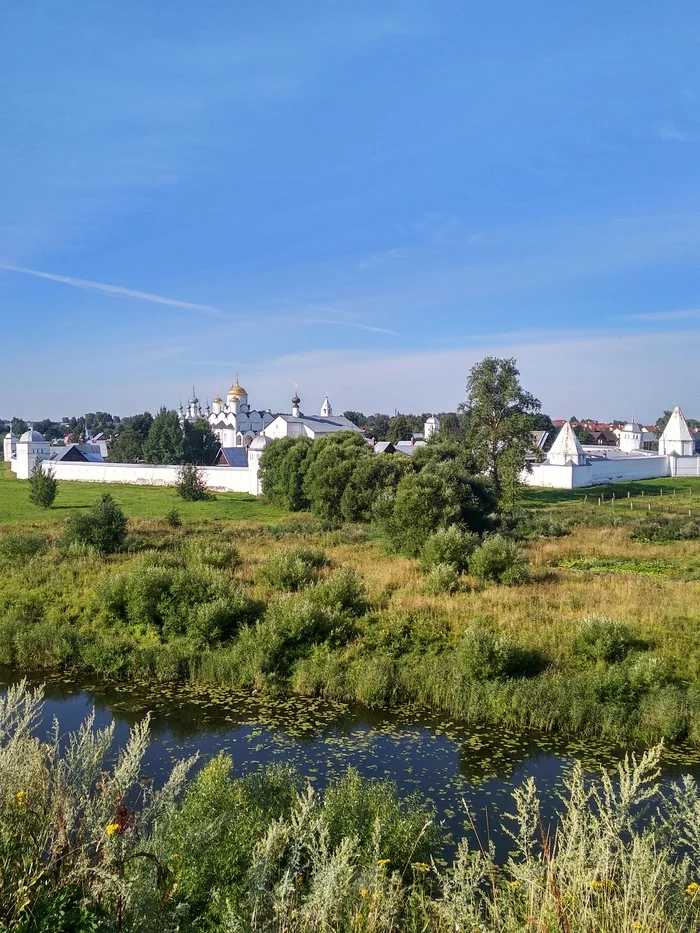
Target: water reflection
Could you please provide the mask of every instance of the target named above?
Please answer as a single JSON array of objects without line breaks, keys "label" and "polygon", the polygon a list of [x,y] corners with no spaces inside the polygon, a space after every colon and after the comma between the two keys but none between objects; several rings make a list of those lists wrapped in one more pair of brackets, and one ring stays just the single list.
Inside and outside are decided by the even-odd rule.
[{"label": "water reflection", "polygon": [[[438,820],[444,822],[452,841],[476,830],[483,841],[490,835],[502,859],[507,853],[509,840],[499,827],[503,814],[512,812],[512,790],[532,775],[544,796],[543,817],[547,824],[554,815],[557,795],[574,760],[579,758],[588,770],[614,769],[624,752],[617,747],[600,742],[567,741],[532,732],[484,728],[457,723],[415,710],[384,712],[315,699],[261,697],[222,688],[204,689],[185,684],[130,684],[55,677],[46,681],[46,704],[41,729],[47,731],[56,716],[63,736],[77,728],[94,707],[97,727],[115,722],[115,750],[123,746],[133,725],[151,710],[152,742],[144,762],[147,773],[158,783],[177,759],[200,753],[199,767],[222,750],[232,755],[236,774],[243,775],[275,762],[291,766],[321,789],[351,766],[367,777],[392,779],[402,794],[417,792],[432,803]],[[666,754],[664,781],[669,782],[685,771],[700,774],[697,750],[673,749]],[[9,671],[0,671],[0,685],[16,679]],[[463,807],[466,800],[473,816],[473,826]]]}]

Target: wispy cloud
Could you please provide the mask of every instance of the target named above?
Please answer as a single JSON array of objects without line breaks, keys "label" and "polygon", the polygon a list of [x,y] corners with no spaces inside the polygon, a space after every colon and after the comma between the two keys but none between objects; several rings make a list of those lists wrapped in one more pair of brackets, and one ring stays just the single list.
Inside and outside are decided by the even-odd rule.
[{"label": "wispy cloud", "polygon": [[624,319],[643,321],[666,321],[696,319],[700,317],[700,308],[672,310],[624,315]]},{"label": "wispy cloud", "polygon": [[396,247],[375,253],[358,264],[358,269],[364,271],[376,269],[401,259],[405,258],[409,251],[405,248]]},{"label": "wispy cloud", "polygon": [[683,142],[689,142],[691,139],[690,135],[678,129],[673,124],[660,124],[655,127],[655,131],[658,137],[662,139]]},{"label": "wispy cloud", "polygon": [[345,320],[334,320],[315,318],[299,318],[294,322],[303,324],[324,325],[328,325],[352,328],[372,332],[398,336],[397,332],[391,329]]},{"label": "wispy cloud", "polygon": [[139,300],[181,309],[200,311],[210,314],[220,315],[224,313],[221,309],[209,305],[184,301],[151,293],[135,290],[121,286],[102,283],[42,271],[19,266],[4,262],[0,262],[0,269],[12,272],[57,282],[84,290],[94,291],[122,298]]}]

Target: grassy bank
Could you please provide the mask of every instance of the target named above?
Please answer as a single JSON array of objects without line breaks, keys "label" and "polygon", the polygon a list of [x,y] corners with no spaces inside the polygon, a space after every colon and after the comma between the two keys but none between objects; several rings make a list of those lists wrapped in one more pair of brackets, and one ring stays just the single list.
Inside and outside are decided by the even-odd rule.
[{"label": "grassy bank", "polygon": [[9,463],[0,462],[0,526],[19,523],[57,526],[71,511],[87,509],[98,496],[106,492],[110,493],[129,516],[135,518],[160,518],[173,508],[177,508],[184,519],[219,521],[249,521],[264,522],[277,519],[282,513],[279,509],[262,505],[258,498],[242,493],[217,493],[213,500],[206,502],[185,502],[178,497],[173,487],[164,487],[108,483],[61,482],[55,506],[49,512],[29,502],[29,483],[16,480]]},{"label": "grassy bank", "polygon": [[110,755],[115,726],[96,731],[91,721],[68,739],[69,753],[59,754],[56,741],[39,741],[31,730],[41,711],[41,695],[17,686],[0,705],[0,931],[116,931],[206,933],[264,930],[293,933],[479,930],[485,933],[520,933],[532,929],[592,933],[651,930],[661,933],[697,929],[700,921],[700,797],[692,780],[663,794],[655,781],[660,749],[620,767],[615,783],[606,775],[591,783],[577,765],[567,782],[559,808],[557,836],[548,837],[540,819],[540,802],[532,779],[513,794],[512,850],[504,866],[495,863],[487,841],[459,840],[453,865],[442,868],[442,832],[429,808],[417,797],[399,799],[391,783],[365,780],[350,770],[320,795],[285,768],[270,768],[246,779],[234,776],[230,759],[221,754],[190,779],[194,759],[179,763],[159,791],[140,776],[148,742],[148,720],[133,728],[129,742],[115,761]]},{"label": "grassy bank", "polygon": [[[267,521],[234,520],[209,511],[224,507],[224,499],[189,505],[180,528],[130,512],[129,538],[123,552],[108,556],[60,546],[61,525],[52,509],[45,521],[6,525],[0,538],[0,661],[22,670],[76,668],[112,676],[166,679],[187,677],[215,683],[356,700],[369,705],[423,704],[468,721],[500,723],[637,741],[700,739],[700,692],[696,685],[700,664],[700,543],[694,537],[666,540],[663,535],[688,533],[700,484],[675,480],[660,497],[658,483],[635,484],[635,496],[627,499],[624,486],[615,489],[625,506],[600,505],[580,491],[552,504],[549,491],[528,491],[529,501],[546,500],[511,530],[530,565],[528,581],[507,587],[462,574],[455,592],[434,593],[418,561],[388,554],[370,527],[348,526],[331,531],[307,514],[279,518],[261,502],[251,503]],[[125,487],[136,493],[171,497],[172,490]],[[163,498],[162,515],[173,500]]]}]

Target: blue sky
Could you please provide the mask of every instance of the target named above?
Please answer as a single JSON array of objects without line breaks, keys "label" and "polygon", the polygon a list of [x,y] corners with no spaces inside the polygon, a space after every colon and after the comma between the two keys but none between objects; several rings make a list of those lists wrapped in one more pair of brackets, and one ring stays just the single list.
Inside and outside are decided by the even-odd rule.
[{"label": "blue sky", "polygon": [[80,3],[8,0],[0,40],[0,308],[3,325],[0,414],[37,418],[100,409],[122,414],[177,403],[195,383],[200,400],[226,390],[238,370],[255,406],[286,410],[295,380],[309,412],[328,391],[336,409],[423,411],[451,408],[462,399],[468,367],[486,353],[517,356],[524,381],[553,416],[655,417],[675,403],[700,418],[700,160],[700,8],[696,3],[582,2],[336,2]]}]

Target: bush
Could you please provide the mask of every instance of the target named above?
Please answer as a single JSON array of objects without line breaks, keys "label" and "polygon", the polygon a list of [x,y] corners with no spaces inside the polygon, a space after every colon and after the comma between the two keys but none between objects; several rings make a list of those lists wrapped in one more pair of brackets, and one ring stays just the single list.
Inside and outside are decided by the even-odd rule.
[{"label": "bush", "polygon": [[520,645],[507,635],[493,631],[478,624],[473,624],[464,631],[457,645],[456,651],[458,666],[463,675],[469,680],[486,681],[505,677],[532,676],[540,673],[545,665],[544,659],[537,653]]},{"label": "bush", "polygon": [[32,503],[42,508],[49,509],[53,504],[58,492],[58,483],[54,471],[51,466],[47,464],[46,469],[43,469],[42,461],[37,457],[32,469],[29,479],[30,490],[29,498]]},{"label": "bush", "polygon": [[574,637],[573,648],[574,654],[583,659],[588,661],[613,663],[622,660],[633,644],[632,635],[628,627],[607,617],[589,617],[581,622]]},{"label": "bush", "polygon": [[363,615],[367,609],[367,601],[365,587],[353,569],[345,567],[337,571],[325,580],[318,583],[307,591],[308,598],[316,605],[336,613],[346,613],[355,617]]},{"label": "bush", "polygon": [[438,530],[431,534],[426,541],[421,553],[421,564],[426,571],[438,564],[452,564],[458,573],[465,572],[468,568],[470,558],[479,543],[478,535],[463,529],[456,525],[452,525],[448,528]]},{"label": "bush", "polygon": [[660,516],[644,520],[632,530],[631,534],[634,539],[646,542],[661,542],[683,540],[697,540],[700,536],[700,523],[685,518],[675,517]]},{"label": "bush", "polygon": [[318,579],[318,572],[320,568],[327,564],[327,558],[321,550],[308,548],[286,548],[276,552],[260,564],[257,575],[260,581],[276,589],[290,591],[295,591],[314,582]]},{"label": "bush", "polygon": [[187,501],[204,501],[213,499],[214,497],[207,489],[203,471],[197,465],[190,463],[185,463],[178,470],[176,482],[176,489],[178,496]]},{"label": "bush", "polygon": [[90,547],[101,553],[114,553],[122,547],[126,537],[127,517],[110,494],[103,494],[95,502],[87,513],[74,513],[69,517],[66,531],[62,540],[63,546],[82,545]]},{"label": "bush", "polygon": [[17,564],[26,561],[42,551],[46,548],[47,542],[44,537],[26,532],[10,532],[0,537],[0,560],[9,564]]},{"label": "bush", "polygon": [[164,517],[165,524],[174,529],[182,526],[182,521],[179,510],[175,508],[169,510]]},{"label": "bush", "polygon": [[239,566],[241,562],[240,555],[235,546],[223,542],[217,543],[208,543],[204,540],[195,539],[189,541],[187,545],[187,552],[195,562],[216,568],[232,570]]},{"label": "bush", "polygon": [[434,595],[438,595],[446,593],[454,593],[459,589],[460,581],[460,575],[454,564],[450,563],[437,563],[431,567],[425,578],[424,588],[427,594]]},{"label": "bush", "polygon": [[524,582],[527,578],[527,567],[526,562],[516,543],[500,535],[494,535],[485,539],[482,545],[475,550],[471,557],[469,564],[469,572],[482,581],[494,581],[509,585],[514,585]]}]

